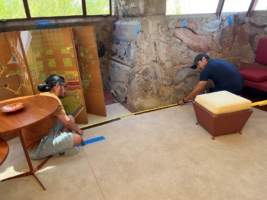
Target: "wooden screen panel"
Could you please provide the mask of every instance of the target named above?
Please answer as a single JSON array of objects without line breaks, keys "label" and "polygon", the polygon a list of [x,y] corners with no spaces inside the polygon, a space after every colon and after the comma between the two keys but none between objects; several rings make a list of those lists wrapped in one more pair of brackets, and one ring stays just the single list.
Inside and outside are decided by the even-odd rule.
[{"label": "wooden screen panel", "polygon": [[21,74],[24,75],[24,71],[22,70],[21,69],[19,63],[17,59],[11,51],[11,50],[8,39],[8,37],[12,44],[16,41],[16,34],[14,33],[11,34],[7,33],[0,33],[0,70],[0,101],[3,100],[7,99],[21,96],[25,93],[26,94],[32,94],[31,87],[26,88],[26,85],[23,84],[23,80],[20,80]]},{"label": "wooden screen panel", "polygon": [[72,30],[69,28],[61,28],[57,29],[49,29],[29,31],[32,37],[30,46],[27,55],[27,60],[29,64],[30,72],[32,77],[33,83],[35,89],[35,93],[40,93],[37,89],[38,84],[45,82],[45,78],[51,74],[55,74],[63,76],[65,80],[68,85],[67,92],[67,97],[61,99],[63,105],[65,109],[67,114],[74,115],[77,123],[84,124],[88,122],[82,86],[76,54],[74,48],[74,43],[72,35]]},{"label": "wooden screen panel", "polygon": [[20,88],[20,84],[17,75],[15,75],[13,76],[8,77],[2,76],[0,78],[0,97],[0,101],[4,100],[21,96],[20,92],[19,94],[18,92],[18,88]]},{"label": "wooden screen panel", "polygon": [[19,92],[21,96],[23,96],[32,95],[33,93],[32,83],[28,68],[28,65],[26,59],[25,54],[20,35],[20,32],[6,32],[5,35],[9,45],[9,49],[11,53],[11,56],[9,61],[7,64],[7,69],[8,75],[6,76],[12,76],[17,75],[20,83],[20,85],[17,91]]},{"label": "wooden screen panel", "polygon": [[43,43],[42,34],[40,30],[35,30],[33,31],[29,31],[28,33],[31,37],[31,39],[28,51],[26,56],[33,84],[33,88],[34,94],[38,94],[39,93],[38,88],[37,90],[39,84],[44,82],[45,78],[50,75],[49,68],[44,65],[46,61],[45,49]]},{"label": "wooden screen panel", "polygon": [[99,62],[97,46],[96,42],[95,31],[93,26],[88,26],[86,27],[78,27],[72,28],[75,43],[81,76],[82,76],[83,85],[85,101],[86,108],[88,113],[97,115],[102,116],[106,116],[106,111],[104,97],[103,87],[101,77],[100,64]]}]

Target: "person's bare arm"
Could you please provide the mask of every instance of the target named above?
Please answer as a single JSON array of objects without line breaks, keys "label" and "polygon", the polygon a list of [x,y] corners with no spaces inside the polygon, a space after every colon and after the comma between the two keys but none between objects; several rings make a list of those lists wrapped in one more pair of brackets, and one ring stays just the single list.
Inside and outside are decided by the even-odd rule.
[{"label": "person's bare arm", "polygon": [[198,83],[192,92],[186,97],[178,102],[178,105],[182,105],[189,101],[190,100],[194,99],[196,96],[197,95],[201,92],[207,83],[207,81],[199,81]]},{"label": "person's bare arm", "polygon": [[71,121],[69,117],[65,114],[61,114],[57,116],[60,121],[64,124],[64,126],[71,130],[76,132],[77,134],[82,135],[83,133],[84,132],[80,129],[79,128],[75,123]]}]

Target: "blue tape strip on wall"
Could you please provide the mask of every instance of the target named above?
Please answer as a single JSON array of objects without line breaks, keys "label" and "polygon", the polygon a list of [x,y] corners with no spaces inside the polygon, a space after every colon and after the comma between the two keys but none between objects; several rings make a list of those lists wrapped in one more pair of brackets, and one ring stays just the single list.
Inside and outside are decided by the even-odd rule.
[{"label": "blue tape strip on wall", "polygon": [[35,28],[37,29],[48,29],[59,28],[59,25],[57,24],[53,25],[40,25]]},{"label": "blue tape strip on wall", "polygon": [[140,25],[136,25],[136,34],[139,34],[140,30]]},{"label": "blue tape strip on wall", "polygon": [[34,23],[37,24],[36,30],[37,29],[48,29],[59,28],[59,25],[57,24],[52,25],[50,24],[50,20],[39,20]]},{"label": "blue tape strip on wall", "polygon": [[183,29],[186,29],[186,19],[184,17],[182,21],[183,23]]},{"label": "blue tape strip on wall", "polygon": [[232,26],[232,22],[233,24],[232,20],[232,16],[229,16],[228,19],[228,25],[231,26]]},{"label": "blue tape strip on wall", "polygon": [[50,24],[50,20],[39,20],[35,22],[37,25],[45,25]]}]

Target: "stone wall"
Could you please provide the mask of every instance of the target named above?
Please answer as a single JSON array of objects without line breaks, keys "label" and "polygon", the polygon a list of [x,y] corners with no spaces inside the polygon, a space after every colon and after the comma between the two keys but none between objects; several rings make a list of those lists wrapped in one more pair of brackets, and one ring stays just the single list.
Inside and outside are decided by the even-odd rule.
[{"label": "stone wall", "polygon": [[[113,41],[111,47],[109,65],[108,78],[109,86],[117,93],[119,101],[125,102],[129,109],[133,111],[137,111],[175,103],[190,93],[198,82],[199,72],[190,68],[196,55],[201,52],[209,54],[211,58],[227,60],[239,68],[241,61],[254,62],[255,53],[259,38],[263,37],[267,37],[267,12],[254,12],[250,18],[245,17],[245,14],[232,14],[224,15],[218,20],[215,14],[203,15],[174,16],[154,15],[146,15],[142,17],[125,15],[119,16],[121,18],[114,24]],[[155,6],[159,5],[155,1]]]}]

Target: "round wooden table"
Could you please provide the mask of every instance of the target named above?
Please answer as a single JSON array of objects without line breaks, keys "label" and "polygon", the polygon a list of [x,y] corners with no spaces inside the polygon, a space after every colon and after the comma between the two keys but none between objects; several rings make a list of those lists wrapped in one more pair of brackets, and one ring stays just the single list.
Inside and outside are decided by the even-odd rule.
[{"label": "round wooden table", "polygon": [[23,108],[14,112],[10,112],[6,113],[0,111],[0,134],[4,134],[13,132],[18,131],[23,150],[28,163],[29,168],[30,168],[29,172],[23,173],[0,181],[4,181],[12,179],[27,176],[32,174],[43,188],[45,190],[44,186],[42,184],[36,176],[35,173],[37,171],[46,163],[49,158],[46,159],[34,169],[33,168],[22,134],[22,129],[26,127],[30,126],[51,115],[59,106],[58,101],[54,98],[46,96],[36,95],[27,96],[9,99],[0,102],[0,108],[7,105],[20,102],[24,104]]}]

